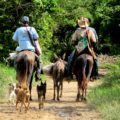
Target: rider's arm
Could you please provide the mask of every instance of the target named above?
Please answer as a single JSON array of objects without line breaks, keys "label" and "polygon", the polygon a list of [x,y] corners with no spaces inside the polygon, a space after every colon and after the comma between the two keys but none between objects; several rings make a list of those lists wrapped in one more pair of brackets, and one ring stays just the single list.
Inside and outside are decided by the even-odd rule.
[{"label": "rider's arm", "polygon": [[78,30],[77,30],[73,33],[71,41],[73,45],[74,44],[75,45],[78,41]]},{"label": "rider's arm", "polygon": [[18,41],[18,29],[17,29],[14,34],[12,38],[14,41]]},{"label": "rider's arm", "polygon": [[97,41],[94,33],[92,32],[94,31],[89,30],[89,33],[91,42],[96,43]]},{"label": "rider's arm", "polygon": [[33,27],[32,26],[33,39],[35,41],[35,45],[36,45],[38,51],[39,51],[41,57],[42,51],[40,47],[39,40],[38,42],[39,36],[35,28]]},{"label": "rider's arm", "polygon": [[35,44],[40,53],[40,57],[42,53],[42,51],[39,44],[38,40],[35,40]]}]

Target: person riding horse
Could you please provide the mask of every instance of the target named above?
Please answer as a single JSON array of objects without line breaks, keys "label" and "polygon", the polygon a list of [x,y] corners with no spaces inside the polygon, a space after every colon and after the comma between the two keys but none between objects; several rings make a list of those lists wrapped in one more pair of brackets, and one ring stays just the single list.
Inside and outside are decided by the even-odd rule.
[{"label": "person riding horse", "polygon": [[92,47],[92,43],[91,45],[92,41],[94,43],[96,43],[96,39],[94,34],[92,30],[87,27],[87,24],[85,18],[82,17],[81,19],[78,19],[78,23],[79,27],[75,31],[72,36],[72,40],[71,40],[74,45],[75,43],[75,48],[73,52],[72,52],[68,58],[68,71],[69,79],[72,79],[73,77],[73,73],[72,75],[73,70],[72,70],[74,63],[75,59],[80,55],[86,53],[84,54],[88,54],[92,56],[93,56],[94,60],[96,56]]},{"label": "person riding horse", "polygon": [[[90,26],[91,22],[91,19],[89,18],[84,18],[87,24],[86,24],[88,29],[92,30],[95,36],[97,44],[95,43],[96,44],[92,43],[92,45],[94,49],[94,51],[97,51],[97,47],[99,40],[96,30],[92,27]],[[94,63],[92,72],[91,76],[94,80],[95,79],[98,77],[98,61],[97,56],[95,60],[94,58]]]},{"label": "person riding horse", "polygon": [[[41,73],[40,62],[40,58],[42,53],[41,50],[38,40],[39,36],[34,27],[29,26],[29,17],[27,16],[23,16],[21,20],[22,26],[16,29],[16,30],[12,38],[13,38],[14,41],[18,42],[19,45],[16,49],[16,50],[18,53],[26,50],[33,52],[35,52],[35,45],[36,46],[38,53],[38,54],[35,53],[35,59],[37,62],[37,67],[35,76],[36,80],[37,80],[41,79],[39,77],[40,71]],[[32,43],[33,41],[34,45]],[[31,40],[32,38],[32,42]]]}]

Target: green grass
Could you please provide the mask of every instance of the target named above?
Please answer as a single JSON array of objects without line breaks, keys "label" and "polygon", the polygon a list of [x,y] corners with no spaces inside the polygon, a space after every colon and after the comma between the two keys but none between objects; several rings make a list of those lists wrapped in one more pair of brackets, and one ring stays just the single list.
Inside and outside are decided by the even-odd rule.
[{"label": "green grass", "polygon": [[115,70],[119,69],[119,65],[115,64],[111,64],[110,63],[106,64],[100,65],[100,68],[103,68],[111,70]]},{"label": "green grass", "polygon": [[0,101],[3,101],[7,95],[8,89],[8,84],[14,82],[15,82],[16,78],[15,80],[15,72],[14,68],[10,68],[2,64],[0,64]]},{"label": "green grass", "polygon": [[103,84],[98,87],[91,89],[93,90],[89,93],[89,97],[88,95],[90,102],[89,100],[90,104],[91,104],[95,106],[101,114],[104,120],[120,120],[120,70],[114,71],[113,69],[111,72],[106,75],[103,81]]}]

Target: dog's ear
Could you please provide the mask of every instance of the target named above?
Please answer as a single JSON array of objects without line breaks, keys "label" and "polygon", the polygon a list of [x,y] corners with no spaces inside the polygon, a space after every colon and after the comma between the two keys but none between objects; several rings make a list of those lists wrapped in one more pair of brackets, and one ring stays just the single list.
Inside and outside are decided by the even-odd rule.
[{"label": "dog's ear", "polygon": [[19,84],[17,82],[16,84],[16,88],[19,88]]},{"label": "dog's ear", "polygon": [[13,84],[9,83],[8,85],[11,86]]},{"label": "dog's ear", "polygon": [[19,88],[16,88],[15,90],[15,94],[17,94],[19,90]]},{"label": "dog's ear", "polygon": [[18,88],[21,89],[21,85],[18,85]]}]

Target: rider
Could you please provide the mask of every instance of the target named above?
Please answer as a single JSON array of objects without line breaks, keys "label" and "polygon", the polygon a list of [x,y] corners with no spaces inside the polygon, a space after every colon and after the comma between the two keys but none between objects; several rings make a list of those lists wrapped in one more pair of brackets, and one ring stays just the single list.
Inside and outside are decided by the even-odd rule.
[{"label": "rider", "polygon": [[[73,33],[72,38],[72,43],[76,44],[75,49],[68,58],[68,75],[70,75],[70,79],[73,78],[72,73],[72,67],[74,63],[74,61],[78,55],[86,53],[92,55],[94,57],[92,53],[91,53],[89,48],[91,47],[88,47],[88,44],[91,44],[91,42],[95,43],[96,41],[95,35],[94,34],[92,30],[87,28],[87,24],[85,20],[86,19],[82,17],[81,19],[78,19],[78,24],[79,26],[75,32]],[[89,41],[88,39],[89,37]]]},{"label": "rider", "polygon": [[17,52],[20,52],[25,50],[29,50],[30,51],[35,52],[35,48],[31,43],[29,35],[28,36],[28,31],[29,31],[36,46],[37,46],[37,50],[39,51],[39,55],[35,54],[35,58],[37,62],[37,67],[35,77],[36,80],[40,80],[39,75],[41,71],[40,64],[40,58],[42,53],[41,50],[38,40],[39,36],[34,27],[29,26],[29,17],[27,16],[23,16],[21,20],[22,26],[18,28],[17,29],[14,34],[13,36],[13,40],[18,42],[19,45],[16,49]]},{"label": "rider", "polygon": [[[98,42],[98,36],[96,30],[92,27],[90,27],[91,21],[91,19],[89,18],[83,18],[85,19],[87,28],[93,31],[94,34],[96,39],[96,42]],[[98,61],[97,56],[95,60],[94,58],[94,63],[92,75],[91,77],[96,78],[98,75]],[[97,51],[96,44],[92,44],[93,47],[95,51]]]}]

